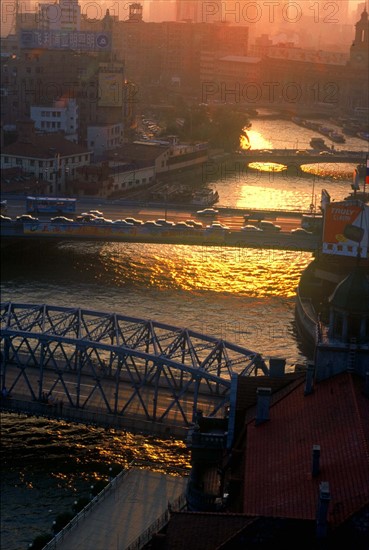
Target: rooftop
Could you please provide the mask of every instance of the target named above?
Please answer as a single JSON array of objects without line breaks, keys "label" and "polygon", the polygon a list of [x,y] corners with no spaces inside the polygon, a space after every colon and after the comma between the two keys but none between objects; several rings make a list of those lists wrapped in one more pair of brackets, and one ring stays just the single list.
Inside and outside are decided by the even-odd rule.
[{"label": "rooftop", "polygon": [[65,157],[82,154],[87,154],[90,152],[87,148],[69,141],[62,134],[51,134],[43,135],[34,133],[29,137],[19,137],[17,141],[3,148],[2,155],[6,155],[40,159],[52,159],[59,155]]},{"label": "rooftop", "polygon": [[[315,520],[319,485],[323,481],[328,481],[331,493],[331,500],[328,512],[328,522],[334,526],[342,523],[369,503],[369,414],[368,397],[363,393],[364,378],[346,372],[316,384],[313,392],[305,397],[302,382],[283,398],[270,407],[270,421],[257,425],[250,419],[247,424],[247,452],[245,456],[244,479],[244,501],[243,510],[245,514]],[[320,474],[312,477],[312,445],[319,445],[321,449]]]}]

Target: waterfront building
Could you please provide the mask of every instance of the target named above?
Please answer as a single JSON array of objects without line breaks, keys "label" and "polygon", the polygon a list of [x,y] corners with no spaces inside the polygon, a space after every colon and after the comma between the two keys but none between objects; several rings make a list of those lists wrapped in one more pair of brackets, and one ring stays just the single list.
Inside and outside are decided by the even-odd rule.
[{"label": "waterfront building", "polygon": [[109,153],[108,158],[117,162],[122,162],[140,165],[142,163],[154,167],[154,175],[162,177],[178,171],[202,166],[208,159],[208,150],[207,143],[199,143],[191,144],[178,142],[175,136],[170,136],[166,139],[158,140],[154,140],[150,142],[142,142],[138,141],[124,145],[120,148]]},{"label": "waterfront building", "polygon": [[25,120],[18,123],[18,140],[3,148],[1,154],[1,169],[18,168],[23,172],[49,184],[46,190],[49,195],[65,192],[68,180],[75,177],[77,168],[89,165],[91,160],[91,151],[66,139],[63,135],[59,134],[40,135],[35,132],[33,121]]},{"label": "waterfront building", "polygon": [[154,166],[148,166],[143,162],[125,162],[118,159],[105,161],[93,165],[77,168],[75,178],[68,182],[68,193],[72,195],[83,196],[83,195],[94,196],[104,198],[122,196],[125,192],[146,186],[154,181]]}]

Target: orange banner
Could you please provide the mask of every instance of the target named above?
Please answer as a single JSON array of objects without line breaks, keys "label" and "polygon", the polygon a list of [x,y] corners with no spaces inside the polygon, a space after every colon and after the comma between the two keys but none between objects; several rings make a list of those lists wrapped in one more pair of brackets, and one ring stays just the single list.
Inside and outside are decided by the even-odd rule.
[{"label": "orange banner", "polygon": [[323,242],[330,243],[337,243],[349,240],[344,235],[345,227],[349,225],[355,225],[360,226],[362,212],[362,208],[359,206],[342,203],[331,203],[326,207],[325,216]]}]

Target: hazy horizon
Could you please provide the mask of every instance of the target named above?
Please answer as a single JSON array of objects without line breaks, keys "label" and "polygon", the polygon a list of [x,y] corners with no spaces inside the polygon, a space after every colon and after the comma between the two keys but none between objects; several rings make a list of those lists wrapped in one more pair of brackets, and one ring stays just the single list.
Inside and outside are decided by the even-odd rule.
[{"label": "hazy horizon", "polygon": [[[198,21],[214,20],[219,21],[225,21],[231,24],[240,24],[248,26],[258,34],[265,33],[265,28],[261,29],[261,23],[268,26],[268,32],[272,33],[277,30],[274,26],[285,23],[290,24],[292,29],[298,23],[302,17],[310,17],[313,23],[331,23],[344,24],[343,17],[349,16],[348,24],[355,24],[359,6],[367,6],[367,2],[360,0],[338,0],[334,2],[326,0],[301,0],[292,2],[288,9],[289,0],[279,2],[262,0],[256,3],[245,0],[197,0],[197,6],[202,5],[197,10]],[[117,16],[123,21],[128,19],[128,9],[130,2],[119,0],[102,1],[80,0],[83,15],[91,19],[102,19],[108,8],[111,15]],[[177,0],[140,0],[143,7],[143,20],[147,22],[172,21],[176,19],[177,7]],[[15,0],[3,0],[2,7],[1,36],[5,37],[10,33],[14,24]],[[38,2],[31,0],[21,0],[19,4],[21,13],[30,13],[34,10],[36,5],[51,3],[46,1]],[[180,0],[183,7],[183,14],[191,13],[190,4],[194,5],[192,0]]]}]

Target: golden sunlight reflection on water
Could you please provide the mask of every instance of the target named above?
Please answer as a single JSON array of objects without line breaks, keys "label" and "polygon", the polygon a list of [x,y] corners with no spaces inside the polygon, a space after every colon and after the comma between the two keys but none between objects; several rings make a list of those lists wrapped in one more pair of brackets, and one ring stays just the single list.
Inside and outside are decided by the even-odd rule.
[{"label": "golden sunlight reflection on water", "polygon": [[[301,170],[305,173],[325,178],[330,178],[337,180],[347,179],[352,177],[352,166],[348,164],[334,163],[334,158],[327,158],[322,155],[322,162],[312,164],[308,164],[308,158],[306,158],[306,164],[301,165]],[[280,147],[280,145],[273,145],[272,141],[264,136],[259,132],[251,128],[244,127],[243,132],[247,137],[240,135],[240,148],[246,150],[252,149],[255,150],[267,150]],[[268,162],[255,162],[249,164],[249,168],[263,172],[284,172],[287,168],[285,165]],[[295,144],[287,143],[283,144],[288,148],[292,148],[294,144],[298,149],[298,139]]]},{"label": "golden sunlight reflection on water", "polygon": [[[207,291],[257,297],[273,296],[288,297],[294,296],[302,270],[311,260],[311,253],[265,249],[256,249],[237,247],[230,248],[221,245],[209,247],[167,245],[163,254],[163,248],[158,245],[145,245],[133,244],[106,244],[101,248],[100,257],[103,278],[109,276],[117,286],[134,283],[163,290]],[[100,272],[95,276],[100,279]]]}]

